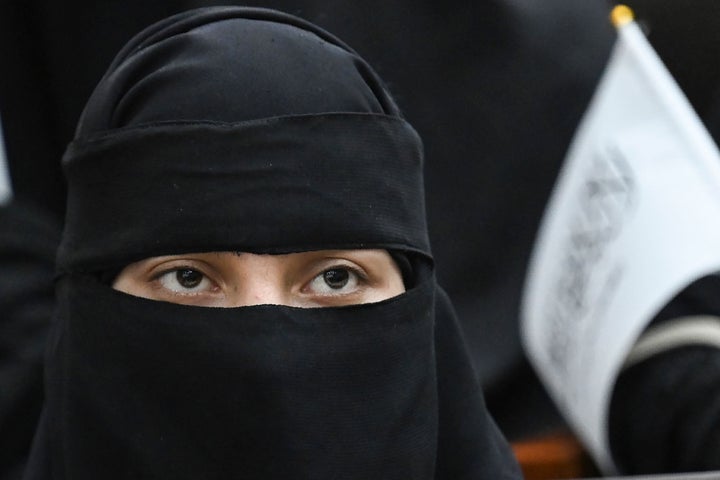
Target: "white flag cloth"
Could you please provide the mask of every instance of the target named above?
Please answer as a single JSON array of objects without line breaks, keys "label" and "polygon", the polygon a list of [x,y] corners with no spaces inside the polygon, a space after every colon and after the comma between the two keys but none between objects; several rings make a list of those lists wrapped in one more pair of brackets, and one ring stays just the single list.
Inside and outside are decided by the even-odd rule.
[{"label": "white flag cloth", "polygon": [[609,473],[614,471],[608,448],[606,423],[611,389],[629,350],[652,317],[678,292],[698,277],[720,270],[720,156],[713,141],[683,95],[635,23],[630,23],[619,28],[619,37],[598,88],[571,145],[547,209],[533,253],[524,292],[521,329],[527,353],[551,393],[602,469]]},{"label": "white flag cloth", "polygon": [[2,124],[0,121],[0,205],[6,203],[10,198],[12,193],[7,161],[5,153],[4,142],[2,132]]}]

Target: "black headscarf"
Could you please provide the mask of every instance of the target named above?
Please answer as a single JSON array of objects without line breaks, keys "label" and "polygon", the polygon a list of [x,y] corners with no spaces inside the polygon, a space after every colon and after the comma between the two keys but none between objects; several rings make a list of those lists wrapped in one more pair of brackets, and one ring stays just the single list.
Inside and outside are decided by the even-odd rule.
[{"label": "black headscarf", "polygon": [[[279,12],[256,8],[227,7],[195,10],[172,17],[144,30],[121,51],[90,99],[63,163],[69,186],[66,226],[58,256],[58,309],[49,347],[46,378],[47,400],[25,479],[378,479],[507,479],[520,477],[510,451],[486,411],[479,384],[469,362],[451,305],[434,280],[425,222],[421,143],[371,68],[345,44],[312,24]],[[272,253],[375,247],[400,253],[412,263],[413,283],[405,294],[379,303],[332,308],[305,309],[268,305],[224,309],[184,306],[138,298],[111,289],[97,274],[155,255],[205,251]]]}]

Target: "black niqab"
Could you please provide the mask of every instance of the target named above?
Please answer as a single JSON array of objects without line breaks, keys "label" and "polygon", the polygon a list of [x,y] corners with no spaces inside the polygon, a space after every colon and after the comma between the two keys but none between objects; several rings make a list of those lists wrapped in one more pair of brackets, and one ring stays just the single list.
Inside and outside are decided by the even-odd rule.
[{"label": "black niqab", "polygon": [[[227,479],[500,479],[519,478],[517,464],[487,413],[450,304],[434,280],[425,223],[421,143],[371,68],[346,45],[317,27],[289,15],[265,9],[230,7],[195,10],[172,17],[139,33],[118,56],[90,99],[64,161],[69,188],[66,224],[58,259],[58,312],[49,348],[46,380],[47,400],[26,479]],[[380,248],[403,253],[413,265],[414,284],[405,294],[379,303],[332,308],[302,309],[273,305],[220,309],[177,305],[138,298],[113,290],[98,279],[98,274],[153,255],[203,251],[239,251],[280,253],[339,248]]]}]

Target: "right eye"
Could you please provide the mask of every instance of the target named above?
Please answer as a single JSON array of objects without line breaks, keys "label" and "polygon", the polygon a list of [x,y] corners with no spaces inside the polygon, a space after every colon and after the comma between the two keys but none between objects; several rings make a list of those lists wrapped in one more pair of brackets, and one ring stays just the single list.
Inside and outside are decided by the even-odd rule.
[{"label": "right eye", "polygon": [[181,294],[193,294],[211,291],[215,286],[208,277],[199,270],[189,267],[179,267],[165,272],[158,276],[157,279],[162,287],[174,293]]}]

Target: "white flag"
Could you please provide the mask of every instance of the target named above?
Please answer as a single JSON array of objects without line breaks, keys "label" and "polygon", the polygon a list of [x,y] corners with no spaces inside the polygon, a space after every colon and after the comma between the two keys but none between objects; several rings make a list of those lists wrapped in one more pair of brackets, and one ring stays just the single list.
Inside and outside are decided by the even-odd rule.
[{"label": "white flag", "polygon": [[3,136],[2,133],[2,125],[0,121],[0,206],[10,200],[12,192],[10,179],[7,165],[8,165],[5,153]]},{"label": "white flag", "polygon": [[606,70],[569,150],[542,223],[528,273],[522,305],[522,334],[526,351],[549,390],[598,463],[607,472],[614,471],[607,444],[607,416],[611,389],[625,358],[636,339],[659,309],[693,280],[720,269],[720,157],[717,148],[682,93],[634,22],[619,27],[619,36]]}]

